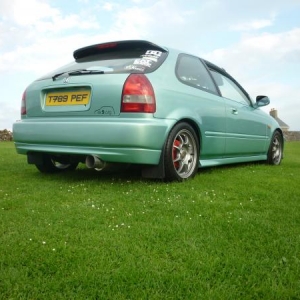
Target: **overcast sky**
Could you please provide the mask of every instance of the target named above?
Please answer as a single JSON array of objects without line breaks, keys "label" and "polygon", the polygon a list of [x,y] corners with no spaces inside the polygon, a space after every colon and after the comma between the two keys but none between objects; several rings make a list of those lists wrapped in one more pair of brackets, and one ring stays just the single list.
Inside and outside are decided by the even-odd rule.
[{"label": "overcast sky", "polygon": [[300,130],[300,0],[159,0],[118,0],[114,1],[86,0],[0,0],[0,83],[1,87],[0,108],[0,129],[11,129],[14,121],[20,118],[20,105],[23,92],[30,83],[40,76],[73,60],[72,54],[75,49],[92,44],[125,39],[145,39],[161,45],[183,50],[204,58],[226,69],[248,92],[254,98],[259,94],[270,96],[271,104],[264,110],[268,113],[271,108],[276,108],[281,119],[290,126],[290,130]]}]

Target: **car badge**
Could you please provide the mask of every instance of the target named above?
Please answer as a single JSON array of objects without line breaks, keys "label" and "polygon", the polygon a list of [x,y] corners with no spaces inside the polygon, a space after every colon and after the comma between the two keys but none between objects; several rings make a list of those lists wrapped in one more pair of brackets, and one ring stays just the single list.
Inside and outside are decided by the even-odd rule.
[{"label": "car badge", "polygon": [[63,81],[63,83],[69,83],[69,77],[65,77]]}]

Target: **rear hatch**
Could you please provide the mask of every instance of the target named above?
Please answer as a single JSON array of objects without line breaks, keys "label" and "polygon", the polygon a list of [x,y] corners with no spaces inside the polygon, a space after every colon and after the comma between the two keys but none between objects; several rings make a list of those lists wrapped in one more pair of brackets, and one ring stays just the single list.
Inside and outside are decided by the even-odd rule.
[{"label": "rear hatch", "polygon": [[44,76],[33,83],[27,88],[25,96],[26,106],[26,115],[22,117],[47,117],[106,116],[118,116],[120,112],[122,92],[124,83],[128,76],[133,73],[140,73],[145,74],[153,72],[160,66],[166,58],[168,53],[167,50],[152,43],[145,41],[121,41],[89,46],[76,50],[73,54],[75,61],[56,70]]}]

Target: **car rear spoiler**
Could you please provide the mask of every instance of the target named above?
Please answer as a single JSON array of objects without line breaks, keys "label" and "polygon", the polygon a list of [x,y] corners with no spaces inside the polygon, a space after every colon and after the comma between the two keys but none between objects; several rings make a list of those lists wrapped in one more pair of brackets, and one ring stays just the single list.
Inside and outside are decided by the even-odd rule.
[{"label": "car rear spoiler", "polygon": [[119,52],[130,51],[144,51],[151,50],[164,52],[168,52],[166,48],[161,47],[153,43],[143,40],[127,40],[125,41],[120,41],[110,42],[99,44],[97,44],[78,49],[73,52],[73,56],[75,60],[77,60],[91,56],[99,54],[106,54],[113,53],[115,54]]}]

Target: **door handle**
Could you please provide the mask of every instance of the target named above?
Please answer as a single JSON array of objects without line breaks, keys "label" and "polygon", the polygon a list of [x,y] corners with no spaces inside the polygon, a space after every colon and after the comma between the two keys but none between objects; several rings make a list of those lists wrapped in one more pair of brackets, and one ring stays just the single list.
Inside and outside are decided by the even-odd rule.
[{"label": "door handle", "polygon": [[237,115],[238,114],[238,110],[235,108],[231,108],[232,114]]}]

